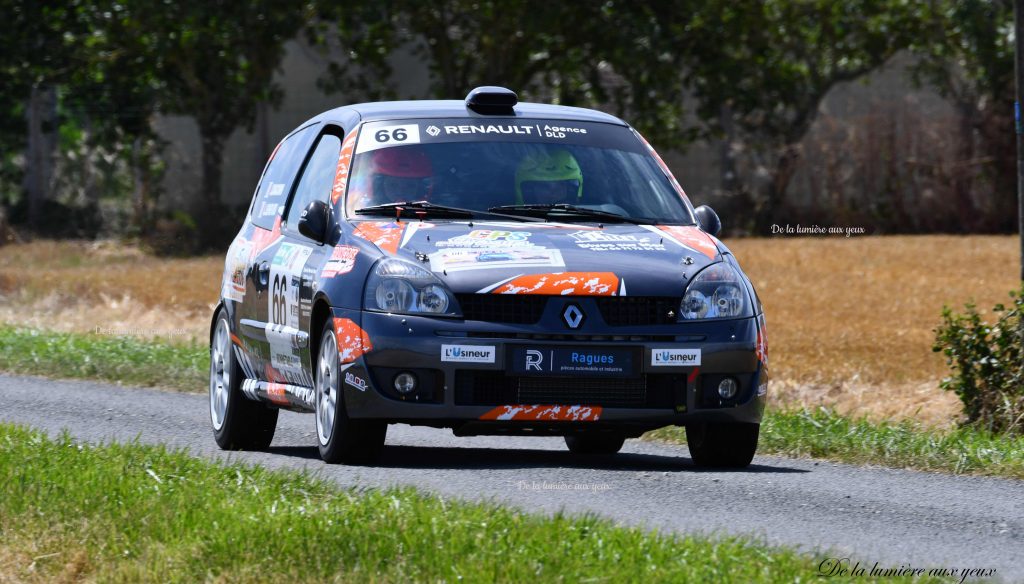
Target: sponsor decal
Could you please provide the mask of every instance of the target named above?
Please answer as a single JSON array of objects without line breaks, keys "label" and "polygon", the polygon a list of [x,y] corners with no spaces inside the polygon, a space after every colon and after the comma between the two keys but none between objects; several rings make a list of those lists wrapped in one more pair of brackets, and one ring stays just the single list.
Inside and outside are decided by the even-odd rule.
[{"label": "sponsor decal", "polygon": [[475,363],[495,363],[496,353],[496,346],[468,345],[442,345],[441,350],[441,362],[448,362]]},{"label": "sponsor decal", "polygon": [[599,420],[603,409],[598,406],[572,405],[503,405],[495,408],[480,416],[479,420],[514,421],[567,421],[578,422]]},{"label": "sponsor decal", "polygon": [[762,382],[758,387],[757,391],[757,395],[758,397],[765,396],[767,393],[767,389],[768,383],[766,382]]},{"label": "sponsor decal", "polygon": [[510,356],[509,375],[542,375],[547,374],[581,376],[622,377],[631,375],[633,371],[633,351],[629,349],[614,349],[532,348],[514,347]]},{"label": "sponsor decal", "polygon": [[360,222],[355,229],[355,233],[361,237],[371,242],[382,250],[388,253],[393,254],[397,253],[402,237],[403,232],[406,227],[407,223],[385,222],[368,222]]},{"label": "sponsor decal", "polygon": [[277,214],[279,206],[277,203],[272,203],[264,202],[261,206],[259,214],[259,217],[273,216]]},{"label": "sponsor decal", "polygon": [[670,366],[693,367],[701,365],[701,349],[653,348],[651,354],[651,366]]},{"label": "sponsor decal", "polygon": [[616,295],[620,288],[620,279],[612,272],[563,272],[561,273],[539,274],[522,275],[500,283],[492,288],[485,288],[479,293],[512,294],[572,295],[583,296],[609,296]]},{"label": "sponsor decal", "polygon": [[285,183],[275,183],[271,182],[268,188],[267,197],[276,197],[281,195],[284,191]]},{"label": "sponsor decal", "polygon": [[290,405],[290,400],[288,399],[286,387],[283,383],[267,383],[267,396],[271,402],[280,405]]},{"label": "sponsor decal", "polygon": [[599,231],[582,230],[569,234],[578,247],[594,251],[665,251],[665,245],[659,241],[652,241],[650,237],[627,234],[616,234]]},{"label": "sponsor decal", "polygon": [[355,144],[359,133],[358,125],[345,139],[342,144],[331,194],[331,202],[334,206],[344,193],[346,188]]},{"label": "sponsor decal", "polygon": [[365,392],[367,388],[367,384],[365,380],[349,371],[345,371],[345,383],[354,387],[360,391],[364,391]]},{"label": "sponsor decal", "polygon": [[367,152],[386,147],[400,146],[420,143],[419,125],[415,124],[407,124],[405,125],[398,125],[378,126],[373,128],[372,132],[368,132],[358,143],[357,154]]},{"label": "sponsor decal", "polygon": [[668,239],[685,248],[696,251],[705,255],[711,259],[715,259],[718,255],[718,249],[712,240],[710,236],[695,226],[666,226],[662,225],[653,228],[663,233]]},{"label": "sponsor decal", "polygon": [[492,124],[482,125],[444,125],[443,130],[445,135],[474,134],[505,134],[536,135],[534,132],[537,126],[517,125],[496,125]]},{"label": "sponsor decal", "polygon": [[243,300],[246,290],[246,276],[248,265],[251,261],[252,253],[254,249],[253,243],[238,237],[232,244],[227,253],[225,264],[225,271],[221,295],[223,299],[238,302]]},{"label": "sponsor decal", "polygon": [[441,130],[436,126],[432,125],[425,129],[427,134],[428,134],[433,137],[435,137],[441,133]]},{"label": "sponsor decal", "polygon": [[347,318],[333,318],[333,324],[338,346],[340,360],[341,364],[351,363],[364,354],[372,350],[372,344],[366,332],[353,321]]},{"label": "sponsor decal", "polygon": [[478,248],[493,249],[528,248],[533,248],[537,247],[534,243],[530,242],[531,232],[519,231],[489,230],[474,230],[467,234],[454,237],[447,240],[439,241],[435,244],[438,249],[447,248],[472,249]]},{"label": "sponsor decal", "polygon": [[353,269],[358,252],[358,248],[350,246],[345,246],[339,245],[334,248],[331,256],[323,268],[321,274],[321,278],[329,278],[349,273]]},{"label": "sponsor decal", "polygon": [[437,272],[500,268],[523,268],[538,267],[555,268],[564,267],[564,262],[561,254],[558,250],[536,247],[521,249],[499,248],[492,249],[484,248],[469,248],[447,249],[435,252],[429,255],[431,270]]},{"label": "sponsor decal", "polygon": [[312,252],[310,247],[285,242],[281,244],[271,261],[269,278],[270,294],[268,294],[268,312],[271,324],[284,326],[297,330],[299,326],[299,302],[302,274],[305,264]]}]

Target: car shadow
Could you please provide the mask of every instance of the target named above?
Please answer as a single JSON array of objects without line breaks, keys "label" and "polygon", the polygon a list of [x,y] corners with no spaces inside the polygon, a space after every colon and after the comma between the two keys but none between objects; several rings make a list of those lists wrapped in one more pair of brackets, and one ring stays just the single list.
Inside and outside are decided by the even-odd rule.
[{"label": "car shadow", "polygon": [[[624,471],[743,473],[806,473],[810,470],[771,464],[753,464],[743,469],[726,469],[697,467],[689,457],[636,453],[622,453],[614,455],[579,455],[564,451],[513,448],[505,449],[385,445],[380,460],[371,466],[385,468],[465,470],[525,468],[573,468]],[[319,460],[317,447],[295,446],[273,446],[267,449],[268,453],[303,459]]]}]

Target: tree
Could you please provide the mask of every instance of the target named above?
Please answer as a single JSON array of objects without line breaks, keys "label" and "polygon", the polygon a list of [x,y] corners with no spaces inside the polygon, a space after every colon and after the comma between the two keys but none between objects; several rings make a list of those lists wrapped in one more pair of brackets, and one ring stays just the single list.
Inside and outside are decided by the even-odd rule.
[{"label": "tree", "polygon": [[704,44],[686,60],[687,82],[699,102],[699,113],[711,132],[721,135],[732,122],[749,146],[772,157],[768,177],[758,202],[757,222],[762,226],[785,217],[786,192],[801,160],[800,143],[817,117],[822,100],[839,83],[857,79],[885,63],[896,52],[911,45],[927,20],[928,6],[923,0],[909,2],[805,0],[743,0],[730,3],[708,3],[696,20],[692,32],[702,38]]},{"label": "tree", "polygon": [[327,1],[320,6],[320,18],[335,26],[318,28],[312,40],[325,45],[335,44],[345,51],[346,61],[332,64],[322,86],[331,91],[343,91],[369,99],[395,95],[390,58],[401,47],[420,57],[431,73],[430,97],[460,100],[473,86],[500,85],[514,89],[522,99],[601,108],[626,116],[643,132],[662,145],[683,145],[695,136],[681,128],[683,105],[679,57],[692,48],[695,40],[669,37],[667,23],[678,17],[681,3],[635,2],[620,1],[564,3],[535,0],[498,1],[494,0],[394,0],[385,3],[357,2],[341,6]]},{"label": "tree", "polygon": [[224,210],[220,199],[224,143],[236,128],[245,127],[251,131],[260,102],[279,104],[283,90],[272,80],[284,53],[284,44],[295,37],[310,17],[307,6],[284,0],[255,0],[243,6],[224,0],[194,3],[182,11],[172,0],[164,0],[158,8],[147,7],[147,2],[140,0],[132,5],[139,29],[153,35],[153,45],[149,48],[160,57],[160,75],[164,84],[162,112],[193,116],[198,124],[202,148],[202,208],[198,217],[202,233],[209,245],[225,238],[218,228]]},{"label": "tree", "polygon": [[57,87],[66,81],[67,77],[81,65],[81,42],[87,29],[83,17],[81,3],[74,0],[58,0],[44,2],[3,1],[6,20],[0,39],[4,49],[0,56],[0,71],[4,79],[2,111],[7,114],[22,112],[25,117],[25,166],[23,174],[23,190],[28,222],[32,228],[40,227],[44,202],[50,198],[50,179],[57,142]]},{"label": "tree", "polygon": [[[1014,69],[1013,6],[1010,0],[944,0],[937,3],[925,33],[914,47],[921,60],[915,71],[916,80],[933,86],[954,105],[960,117],[958,169],[951,178],[958,198],[965,229],[982,227],[1002,231],[1016,231],[1016,147],[1014,131]],[[981,217],[971,193],[973,178],[988,177],[992,186],[992,201],[986,217]]]}]

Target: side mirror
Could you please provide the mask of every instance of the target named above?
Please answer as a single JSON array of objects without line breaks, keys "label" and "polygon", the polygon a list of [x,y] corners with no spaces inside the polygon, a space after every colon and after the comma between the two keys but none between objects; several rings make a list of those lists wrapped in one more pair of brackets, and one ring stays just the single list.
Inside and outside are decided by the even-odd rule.
[{"label": "side mirror", "polygon": [[706,205],[696,207],[695,212],[700,228],[713,236],[717,236],[721,232],[722,226],[721,222],[718,216],[712,208]]},{"label": "side mirror", "polygon": [[331,210],[325,201],[319,200],[314,200],[308,204],[301,214],[298,224],[298,229],[299,233],[319,243],[325,242],[330,219]]}]

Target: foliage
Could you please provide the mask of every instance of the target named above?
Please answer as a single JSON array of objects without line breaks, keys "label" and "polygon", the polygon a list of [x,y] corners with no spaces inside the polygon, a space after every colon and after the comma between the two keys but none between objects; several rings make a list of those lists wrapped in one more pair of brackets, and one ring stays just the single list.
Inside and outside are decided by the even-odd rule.
[{"label": "foliage", "polygon": [[954,375],[943,380],[941,386],[956,393],[963,403],[967,423],[995,432],[1024,434],[1024,285],[1020,290],[1010,293],[1012,303],[1009,308],[999,303],[993,309],[993,314],[999,317],[993,325],[983,321],[974,304],[966,304],[964,314],[954,314],[948,306],[942,312],[943,322],[936,330],[935,352],[942,351]]},{"label": "foliage", "polygon": [[[836,85],[857,79],[886,63],[895,53],[911,44],[926,21],[929,3],[919,0],[904,2],[805,0],[745,0],[738,2],[705,4],[690,32],[704,38],[701,46],[687,61],[687,86],[692,89],[699,104],[698,113],[710,132],[726,139],[734,151],[741,143],[754,159],[746,180],[723,180],[723,187],[762,192],[753,198],[761,228],[786,216],[787,190],[801,159],[800,143],[818,117],[822,101]],[[767,178],[758,184],[758,174]]]},{"label": "foliage", "polygon": [[635,3],[622,1],[565,3],[531,0],[512,2],[465,0],[446,0],[435,2],[396,0],[386,3],[358,3],[342,6],[332,2],[322,2],[319,17],[335,27],[320,27],[312,39],[325,45],[335,44],[346,49],[347,61],[332,63],[321,84],[330,91],[356,91],[371,99],[398,94],[392,75],[392,57],[402,51],[418,59],[430,72],[429,96],[441,99],[461,99],[473,86],[498,85],[514,88],[522,99],[610,109],[625,116],[653,140],[665,146],[687,144],[696,134],[684,126],[680,59],[698,40],[671,36],[668,23],[692,11],[692,2],[658,3]]}]

